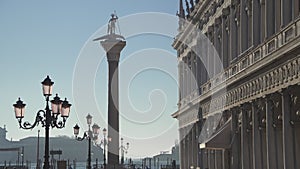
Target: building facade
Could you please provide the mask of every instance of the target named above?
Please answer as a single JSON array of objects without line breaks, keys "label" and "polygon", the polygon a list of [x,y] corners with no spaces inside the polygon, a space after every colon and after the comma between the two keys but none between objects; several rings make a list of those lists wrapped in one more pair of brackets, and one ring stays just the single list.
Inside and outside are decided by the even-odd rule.
[{"label": "building facade", "polygon": [[[179,85],[179,95],[178,110],[172,116],[179,121],[180,145],[180,159],[181,169],[197,168],[206,169],[296,169],[300,168],[300,61],[300,19],[299,14],[300,4],[299,0],[194,0],[188,1],[179,0],[179,32],[174,41],[173,46],[177,51],[178,55]],[[207,38],[210,43],[205,43],[203,37]],[[221,66],[216,62],[221,61]]]}]

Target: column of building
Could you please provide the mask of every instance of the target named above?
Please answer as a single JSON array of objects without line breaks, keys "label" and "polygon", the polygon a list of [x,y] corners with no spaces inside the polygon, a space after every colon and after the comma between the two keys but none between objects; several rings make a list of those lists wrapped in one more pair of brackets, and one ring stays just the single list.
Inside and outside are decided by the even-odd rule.
[{"label": "column of building", "polygon": [[213,47],[214,43],[213,45],[214,39],[214,26],[209,26],[207,34],[209,36],[207,36],[210,42],[210,44],[208,44],[207,51],[207,63],[208,61],[207,67],[208,75],[208,79],[210,79],[215,75],[214,68],[214,59],[213,55],[214,55],[213,51],[214,51]]},{"label": "column of building", "polygon": [[240,3],[240,28],[239,35],[240,53],[242,53],[248,49],[249,45],[248,38],[249,28],[248,23],[249,25],[248,18],[248,10],[250,10],[248,6],[247,1],[243,0],[241,0]]},{"label": "column of building", "polygon": [[276,135],[276,131],[274,127],[275,124],[274,123],[276,119],[276,116],[273,115],[276,113],[272,113],[275,111],[274,97],[278,96],[279,95],[275,93],[266,97],[266,134],[267,132],[266,139],[268,144],[267,145],[267,169],[278,169],[279,166],[277,165],[278,153],[281,153],[278,151],[278,147],[276,145],[277,140]]},{"label": "column of building", "polygon": [[224,70],[222,70],[223,65],[221,65],[223,60],[222,57],[221,48],[222,32],[222,21],[221,17],[217,18],[215,20],[214,39],[214,43],[215,51],[213,52],[214,54],[214,63],[215,67],[214,70],[215,74],[217,74]]},{"label": "column of building", "polygon": [[233,108],[233,109],[229,111],[231,111],[232,120],[231,121],[231,128],[232,134],[231,138],[234,140],[232,140],[231,153],[231,164],[230,168],[233,169],[239,169],[241,168],[240,153],[241,155],[240,144],[240,134],[238,122],[239,111],[238,108]]},{"label": "column of building", "polygon": [[259,104],[258,106],[256,102],[252,102],[252,131],[253,147],[252,145],[253,151],[253,168],[258,169],[264,169],[263,164],[262,147],[262,138],[263,140],[261,133],[259,123],[260,118],[259,117],[260,109]]},{"label": "column of building", "polygon": [[183,83],[184,77],[184,68],[183,61],[181,60],[179,60],[178,67],[179,83],[179,89],[178,87],[179,91],[179,103],[184,97],[183,89],[184,87],[184,81]]},{"label": "column of building", "polygon": [[229,66],[231,56],[230,58],[230,56],[229,49],[231,48],[230,45],[229,36],[230,38],[230,31],[229,22],[230,16],[229,18],[230,12],[230,8],[228,7],[224,9],[223,8],[222,15],[222,40],[221,44],[222,48],[222,57],[223,67],[226,68]]},{"label": "column of building", "polygon": [[196,55],[192,50],[191,55],[191,75],[192,73],[191,80],[191,86],[193,94],[197,89],[198,91],[198,86],[197,81],[199,80],[198,77],[197,72],[198,74],[197,69],[197,57]]},{"label": "column of building", "polygon": [[260,2],[257,0],[253,0],[252,2],[252,6],[253,22],[252,27],[253,25],[253,32],[252,36],[253,42],[253,46],[255,47],[259,45],[261,41],[260,42],[261,37],[261,33],[259,32],[263,32],[261,30],[261,11]]},{"label": "column of building", "polygon": [[265,1],[267,0],[260,0],[260,35],[261,33],[260,38],[260,43],[263,43],[265,41],[266,35],[266,11],[265,13],[267,6],[266,8],[266,3]]},{"label": "column of building", "polygon": [[183,70],[184,68],[183,75],[183,98],[186,98],[187,97],[188,89],[188,77],[187,79],[188,75],[188,65],[187,58],[185,57],[183,57]]},{"label": "column of building", "polygon": [[185,163],[186,163],[185,150],[186,152],[185,147],[185,136],[184,129],[182,128],[179,129],[180,139],[180,151],[179,149],[180,153],[180,163],[181,169],[184,169]]},{"label": "column of building", "polygon": [[293,10],[294,12],[293,5],[293,0],[281,0],[281,23],[282,25],[280,26],[284,27],[290,23],[292,21],[294,13]]},{"label": "column of building", "polygon": [[276,17],[273,16],[277,16],[275,14],[275,5],[276,1],[272,0],[266,0],[266,37],[268,38],[272,36],[275,32],[276,25],[275,24]]},{"label": "column of building", "polygon": [[242,119],[241,120],[241,157],[242,169],[252,169],[252,156],[251,151],[252,153],[252,147],[251,142],[252,144],[251,138],[252,140],[252,134],[249,126],[250,120],[248,117],[249,117],[249,114],[251,114],[251,104],[247,103],[241,106]]},{"label": "column of building", "polygon": [[191,53],[190,51],[186,57],[187,61],[187,87],[186,85],[187,89],[187,96],[189,96],[191,94],[192,90],[192,79],[191,81],[192,77],[192,72],[191,67],[192,63],[191,58]]},{"label": "column of building", "polygon": [[282,92],[282,110],[283,118],[282,116],[283,122],[283,127],[282,125],[283,131],[283,159],[284,169],[296,169],[296,165],[295,142],[295,138],[294,127],[291,123],[291,115],[292,111],[291,106],[292,101],[291,96],[293,92],[291,92],[291,88],[290,87],[285,89]]},{"label": "column of building", "polygon": [[238,5],[236,1],[233,1],[231,5],[230,12],[230,49],[231,47],[230,54],[231,58],[230,62],[237,59],[238,51],[238,37],[237,39],[238,31],[238,15],[239,17],[238,10]]}]

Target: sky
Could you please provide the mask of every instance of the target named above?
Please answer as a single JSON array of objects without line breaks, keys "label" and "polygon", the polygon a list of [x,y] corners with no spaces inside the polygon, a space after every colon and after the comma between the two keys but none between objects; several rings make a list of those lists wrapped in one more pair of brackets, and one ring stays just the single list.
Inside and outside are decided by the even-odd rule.
[{"label": "sky", "polygon": [[177,30],[177,19],[176,14],[179,4],[173,0],[125,0],[121,1],[115,0],[106,1],[102,0],[81,1],[77,0],[51,1],[28,0],[24,1],[10,0],[2,0],[0,4],[0,77],[1,81],[0,94],[0,127],[6,126],[8,139],[17,140],[30,136],[36,136],[39,128],[43,137],[43,129],[40,125],[32,130],[25,130],[19,129],[17,120],[14,118],[13,105],[19,96],[26,104],[26,112],[24,121],[33,121],[37,111],[45,107],[45,103],[41,88],[41,83],[48,74],[54,83],[53,91],[63,98],[67,97],[72,104],[70,116],[67,121],[64,129],[54,129],[50,131],[50,136],[57,136],[64,135],[72,137],[73,133],[73,127],[77,122],[83,130],[88,130],[85,117],[89,112],[93,117],[93,123],[97,123],[102,129],[107,126],[107,64],[105,53],[98,42],[92,40],[106,34],[107,24],[111,14],[115,11],[119,18],[117,33],[121,34],[126,38],[127,44],[121,54],[119,74],[120,104],[120,133],[126,142],[131,144],[127,155],[131,157],[140,157],[151,156],[171,149],[178,137],[178,127],[177,120],[172,118],[171,114],[177,110],[178,93],[176,52],[171,45]]}]

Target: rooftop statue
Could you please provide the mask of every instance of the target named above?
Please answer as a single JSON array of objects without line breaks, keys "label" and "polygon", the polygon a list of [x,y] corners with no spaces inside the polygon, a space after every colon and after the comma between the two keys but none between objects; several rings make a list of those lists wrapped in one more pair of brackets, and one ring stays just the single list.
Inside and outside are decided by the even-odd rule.
[{"label": "rooftop statue", "polygon": [[113,14],[111,14],[111,19],[109,20],[107,33],[110,34],[115,34],[116,32],[116,23],[118,18],[117,15]]}]

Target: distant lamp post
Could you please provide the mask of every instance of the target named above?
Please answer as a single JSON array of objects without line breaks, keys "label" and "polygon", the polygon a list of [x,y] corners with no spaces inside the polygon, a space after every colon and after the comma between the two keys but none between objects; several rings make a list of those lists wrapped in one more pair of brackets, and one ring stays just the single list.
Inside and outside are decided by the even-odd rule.
[{"label": "distant lamp post", "polygon": [[[49,130],[50,126],[53,128],[57,127],[56,128],[60,129],[65,127],[65,123],[67,119],[69,116],[71,104],[65,99],[65,101],[61,101],[57,94],[56,95],[52,101],[51,99],[51,109],[53,110],[50,110],[49,105],[49,98],[52,94],[52,87],[54,83],[51,80],[48,75],[41,84],[42,83],[43,96],[44,94],[46,101],[46,106],[44,110],[39,110],[37,113],[36,118],[34,123],[32,124],[26,121],[27,122],[22,123],[22,121],[24,117],[26,104],[24,104],[20,97],[16,103],[17,104],[13,104],[15,113],[15,117],[17,118],[19,123],[19,127],[23,129],[32,129],[41,123],[42,127],[45,127],[45,145],[44,164],[43,169],[48,169],[50,168],[49,159]],[[62,118],[62,120],[58,120],[59,114]]]},{"label": "distant lamp post", "polygon": [[92,123],[92,117],[89,113],[86,118],[87,120],[88,127],[88,131],[85,131],[83,137],[78,137],[79,132],[80,128],[77,124],[73,127],[75,137],[77,141],[83,141],[84,139],[88,139],[88,162],[87,169],[91,169],[91,141],[97,139],[100,131],[100,127],[96,124],[95,123],[92,127],[92,131],[90,127]]},{"label": "distant lamp post", "polygon": [[121,164],[124,165],[124,154],[126,153],[127,155],[127,151],[129,148],[129,143],[127,142],[125,147],[123,142],[125,141],[123,140],[125,139],[121,138],[121,144],[120,148],[121,152]]},{"label": "distant lamp post", "polygon": [[104,169],[106,169],[106,146],[108,145],[107,134],[107,130],[105,127],[103,130],[103,143],[102,141],[103,145],[103,161]]},{"label": "distant lamp post", "polygon": [[112,139],[112,138],[107,135],[107,129],[105,128],[102,130],[103,134],[103,139],[102,139],[100,144],[96,146],[102,147],[100,146],[103,145],[103,163],[104,169],[106,169],[106,165],[107,165],[106,161],[107,157],[106,156],[107,152],[106,154],[107,149],[106,149],[109,144],[110,141],[111,143]]}]

